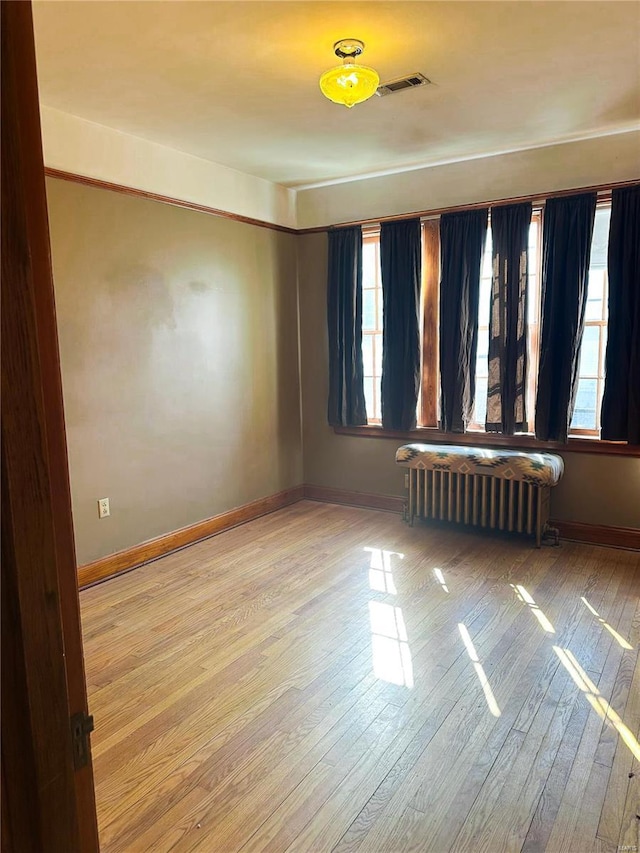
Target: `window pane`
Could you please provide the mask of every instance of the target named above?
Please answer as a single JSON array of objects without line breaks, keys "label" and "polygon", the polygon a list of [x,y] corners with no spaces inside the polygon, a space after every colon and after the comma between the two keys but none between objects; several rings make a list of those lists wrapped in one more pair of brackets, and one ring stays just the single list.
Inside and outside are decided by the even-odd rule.
[{"label": "window pane", "polygon": [[362,250],[363,252],[362,260],[363,264],[363,287],[368,288],[374,287],[376,282],[376,247],[374,242],[363,242]]},{"label": "window pane", "polygon": [[492,281],[492,278],[482,278],[480,282],[479,299],[479,309],[478,313],[479,317],[479,325],[489,325]]},{"label": "window pane", "polygon": [[481,276],[491,278],[492,274],[492,248],[491,229],[489,225],[487,230],[485,244],[483,254],[481,272]]},{"label": "window pane", "polygon": [[607,265],[607,260],[608,238],[611,210],[610,206],[602,207],[596,209],[590,259],[590,267],[604,269]]},{"label": "window pane", "polygon": [[597,380],[593,379],[580,379],[579,382],[575,408],[571,424],[572,428],[590,429],[594,431],[597,427],[596,413],[597,397]]},{"label": "window pane", "polygon": [[375,290],[363,290],[363,330],[375,330]]},{"label": "window pane", "polygon": [[476,378],[475,412],[474,420],[484,428],[486,418],[487,394],[487,388],[488,382],[487,378]]},{"label": "window pane", "polygon": [[599,320],[603,319],[603,303],[606,268],[590,268],[588,282],[588,289],[585,318],[587,320]]},{"label": "window pane", "polygon": [[489,337],[489,329],[479,329],[478,333],[477,356],[477,362],[476,371],[478,376],[484,376],[488,375],[488,359]]},{"label": "window pane", "polygon": [[479,291],[479,325],[488,325],[489,321],[491,287],[492,283],[492,249],[491,230],[488,226],[484,249],[483,253]]},{"label": "window pane", "polygon": [[373,345],[372,335],[362,335],[362,345],[363,367],[365,376],[374,376]]},{"label": "window pane", "polygon": [[598,357],[599,353],[599,336],[600,330],[598,326],[585,326],[584,329],[580,355],[579,376],[597,376],[599,371]]},{"label": "window pane", "polygon": [[[527,307],[527,323],[533,324],[538,322],[539,310],[539,304],[538,277],[539,273],[538,264],[538,242],[540,234],[540,223],[538,218],[532,218],[529,230],[528,253]],[[530,349],[531,342],[529,339],[528,348]],[[535,212],[532,216],[536,217]]]},{"label": "window pane", "polygon": [[381,330],[383,326],[383,299],[381,283],[381,278],[379,275],[377,282],[378,282],[375,290],[376,310],[376,330]]},{"label": "window pane", "polygon": [[374,378],[364,378],[364,391],[367,415],[368,421],[376,417],[376,414],[374,404],[374,395],[373,391],[374,383]]},{"label": "window pane", "polygon": [[375,370],[375,375],[380,378],[382,374],[382,333],[379,333],[374,336],[375,338],[375,356],[374,360]]}]

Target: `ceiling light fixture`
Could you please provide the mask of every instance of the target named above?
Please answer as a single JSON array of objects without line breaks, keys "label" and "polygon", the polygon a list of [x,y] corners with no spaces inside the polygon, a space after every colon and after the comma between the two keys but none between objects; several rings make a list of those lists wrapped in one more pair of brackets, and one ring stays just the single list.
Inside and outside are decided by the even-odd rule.
[{"label": "ceiling light fixture", "polygon": [[364,51],[364,43],[357,39],[344,39],[334,43],[334,51],[337,56],[343,59],[343,65],[331,68],[322,75],[319,82],[321,90],[326,97],[333,102],[342,104],[349,108],[372,97],[375,93],[379,84],[379,75],[373,68],[358,64],[355,60]]}]

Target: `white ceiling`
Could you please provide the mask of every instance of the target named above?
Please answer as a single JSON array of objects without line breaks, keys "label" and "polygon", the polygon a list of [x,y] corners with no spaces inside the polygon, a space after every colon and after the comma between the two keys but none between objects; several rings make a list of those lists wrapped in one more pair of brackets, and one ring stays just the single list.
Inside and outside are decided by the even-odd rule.
[{"label": "white ceiling", "polygon": [[[80,2],[42,0],[34,4],[40,95],[44,105],[288,186],[330,182],[349,177],[458,160],[629,130],[640,126],[640,2],[586,2],[427,2],[297,2],[251,2],[87,0]],[[361,61],[378,69],[382,81],[419,70],[435,84],[366,102],[349,110],[325,100],[318,87],[319,74],[336,63],[332,43],[343,37],[361,38],[367,45]]]}]

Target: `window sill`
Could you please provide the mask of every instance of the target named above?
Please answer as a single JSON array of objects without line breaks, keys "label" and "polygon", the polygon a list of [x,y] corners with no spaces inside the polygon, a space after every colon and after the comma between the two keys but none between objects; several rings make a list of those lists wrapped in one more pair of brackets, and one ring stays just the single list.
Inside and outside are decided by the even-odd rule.
[{"label": "window sill", "polygon": [[347,427],[337,426],[332,428],[336,434],[373,438],[388,438],[406,442],[417,442],[452,444],[488,447],[507,447],[518,449],[559,452],[575,452],[634,457],[640,457],[640,445],[630,445],[624,442],[615,442],[583,437],[570,437],[566,443],[540,441],[529,435],[507,436],[481,432],[469,432],[461,434],[443,432],[435,428],[419,428],[406,432],[383,429],[379,424],[365,426]]}]

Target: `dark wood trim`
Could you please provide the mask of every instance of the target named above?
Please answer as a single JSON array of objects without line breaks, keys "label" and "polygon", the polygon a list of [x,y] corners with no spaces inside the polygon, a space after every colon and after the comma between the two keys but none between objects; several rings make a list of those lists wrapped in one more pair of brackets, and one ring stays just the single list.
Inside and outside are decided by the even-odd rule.
[{"label": "dark wood trim", "polygon": [[556,452],[577,452],[632,457],[640,457],[640,445],[632,445],[622,442],[613,442],[584,438],[571,438],[565,443],[539,441],[532,436],[509,436],[487,433],[475,433],[453,434],[430,428],[420,428],[406,432],[386,430],[376,425],[353,427],[336,426],[332,429],[337,434],[356,436],[372,439],[392,439],[406,443],[415,442],[491,447]]},{"label": "dark wood trim", "polygon": [[[561,538],[586,543],[633,550],[640,550],[640,529],[628,528],[563,521],[551,519],[549,524],[558,529]],[[321,502],[353,506],[402,513],[404,506],[404,499],[399,496],[380,495],[305,484],[304,489],[304,498]]]},{"label": "dark wood trim", "polygon": [[89,177],[57,169],[46,167],[45,174],[49,177],[131,196],[159,202],[186,209],[232,220],[289,234],[298,234],[297,229],[272,223],[258,219],[237,214],[193,202],[188,201],[99,179]]},{"label": "dark wood trim", "polygon": [[605,546],[636,550],[640,550],[640,529],[618,527],[557,520],[551,520],[550,525],[559,529],[560,538]]},{"label": "dark wood trim", "polygon": [[632,186],[638,184],[637,180],[548,192],[548,193],[494,200],[406,213],[397,215],[305,228],[295,228],[276,224],[255,218],[248,217],[205,205],[161,194],[45,166],[45,173],[48,177],[155,201],[252,225],[295,235],[302,235],[327,232],[335,227],[346,227],[354,225],[371,226],[378,226],[383,222],[397,221],[409,217],[433,218],[448,212],[471,210],[487,207],[530,201],[536,206],[543,206],[546,199],[593,191],[600,193],[599,201],[607,201],[613,188]]},{"label": "dark wood trim", "polygon": [[439,303],[440,259],[440,232],[438,220],[428,220],[422,226],[422,267],[421,312],[422,323],[421,338],[421,387],[420,391],[421,423],[434,428],[437,424],[437,411],[439,364]]},{"label": "dark wood trim", "polygon": [[304,485],[304,498],[316,501],[362,507],[399,513],[403,512],[404,502],[403,497],[371,494],[309,484]]},{"label": "dark wood trim", "polygon": [[301,500],[304,495],[303,486],[291,488],[212,517],[84,565],[78,568],[78,580],[80,588],[84,588],[131,570],[151,561],[184,547],[232,528]]},{"label": "dark wood trim", "polygon": [[3,628],[2,657],[2,799],[2,814],[8,825],[2,839],[17,851],[98,851],[98,839],[91,763],[78,771],[73,769],[70,715],[87,709],[77,593],[76,571],[45,189],[31,2],[2,3],[2,400],[2,606]]},{"label": "dark wood trim", "polygon": [[400,220],[410,217],[433,218],[449,212],[458,212],[502,205],[507,205],[530,201],[536,207],[544,207],[544,203],[547,199],[563,197],[579,193],[590,192],[597,192],[599,196],[598,201],[603,202],[609,200],[613,189],[637,185],[639,180],[635,180],[560,190],[508,198],[503,198],[461,205],[457,205],[418,211],[409,211],[399,214],[381,217],[342,222],[324,226],[297,229],[297,234],[308,234],[325,232],[337,227],[348,227],[359,225],[364,227],[379,225],[383,222],[388,222]]},{"label": "dark wood trim", "polygon": [[[78,576],[80,588],[86,588],[126,572],[187,546],[304,499],[385,511],[402,514],[404,506],[404,497],[374,494],[308,484],[304,484],[275,494],[221,514],[79,567]],[[632,529],[600,526],[568,522],[552,521],[553,526],[558,527],[563,538],[586,542],[625,548],[640,548],[640,532]]]}]

